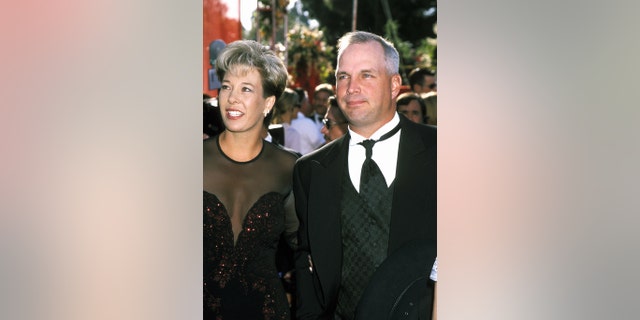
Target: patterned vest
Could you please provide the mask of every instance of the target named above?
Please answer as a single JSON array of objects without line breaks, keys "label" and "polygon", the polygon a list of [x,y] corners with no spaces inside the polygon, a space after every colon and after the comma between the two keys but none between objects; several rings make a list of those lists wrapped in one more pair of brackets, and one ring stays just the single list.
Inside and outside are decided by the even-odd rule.
[{"label": "patterned vest", "polygon": [[341,216],[343,256],[341,286],[338,297],[337,314],[341,319],[353,319],[355,311],[361,296],[372,275],[387,256],[391,212],[394,183],[385,190],[379,190],[379,201],[372,207],[366,203],[354,187],[348,174],[343,177],[342,187],[343,195],[341,205]]}]

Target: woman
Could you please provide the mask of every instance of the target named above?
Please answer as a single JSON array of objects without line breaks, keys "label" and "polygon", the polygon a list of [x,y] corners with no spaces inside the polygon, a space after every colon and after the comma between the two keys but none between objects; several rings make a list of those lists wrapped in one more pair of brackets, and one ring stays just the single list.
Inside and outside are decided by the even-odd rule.
[{"label": "woman", "polygon": [[283,130],[283,146],[299,153],[302,151],[301,137],[298,131],[294,128],[291,125],[293,119],[297,118],[297,109],[296,105],[298,101],[298,95],[294,90],[287,88],[275,104],[271,128],[269,129],[281,127]]},{"label": "woman", "polygon": [[295,216],[294,201],[292,193],[292,171],[296,156],[262,139],[264,127],[263,120],[271,111],[277,99],[284,91],[287,79],[287,72],[283,63],[273,52],[254,41],[237,41],[228,45],[216,59],[216,71],[221,83],[218,100],[225,128],[222,133],[205,141],[203,150],[204,162],[203,223],[204,253],[204,319],[290,319],[290,312],[282,284],[278,277],[275,262],[276,249],[283,232],[291,246],[295,245],[298,222]]}]

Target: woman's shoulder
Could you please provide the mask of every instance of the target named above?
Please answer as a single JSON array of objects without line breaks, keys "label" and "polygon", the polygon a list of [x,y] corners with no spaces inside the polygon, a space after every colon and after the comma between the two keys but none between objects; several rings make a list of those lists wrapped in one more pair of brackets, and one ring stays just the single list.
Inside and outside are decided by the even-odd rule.
[{"label": "woman's shoulder", "polygon": [[206,157],[218,152],[218,148],[217,141],[218,137],[217,135],[204,140],[203,141],[203,155]]},{"label": "woman's shoulder", "polygon": [[296,151],[274,143],[265,140],[265,151],[272,155],[270,156],[277,157],[281,161],[288,161],[295,162],[301,155]]}]

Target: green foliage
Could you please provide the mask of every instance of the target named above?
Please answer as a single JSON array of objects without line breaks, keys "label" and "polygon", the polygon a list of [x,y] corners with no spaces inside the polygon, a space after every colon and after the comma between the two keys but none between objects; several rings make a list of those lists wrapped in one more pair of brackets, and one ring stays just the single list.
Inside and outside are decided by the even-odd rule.
[{"label": "green foliage", "polygon": [[333,75],[334,70],[332,64],[334,58],[333,47],[326,44],[323,32],[318,30],[312,30],[304,26],[296,26],[288,32],[288,66],[294,82],[298,82],[298,77],[313,77],[315,73],[319,78],[321,82],[327,82]]},{"label": "green foliage", "polygon": [[[395,0],[391,1],[369,0],[358,0],[356,29],[383,35],[388,39],[394,42],[400,53],[403,60],[402,64],[408,66],[414,66],[429,64],[435,68],[435,40],[437,36],[435,28],[437,21],[436,0]],[[352,23],[353,2],[344,0],[298,0],[304,5],[304,9],[308,10],[310,18],[317,19],[328,43],[333,45],[345,33],[351,31]]]},{"label": "green foliage", "polygon": [[398,25],[394,20],[389,20],[385,26],[385,37],[392,40],[400,55],[401,60],[400,73],[404,76],[404,81],[408,82],[407,76],[411,69],[418,67],[426,67],[432,69],[436,69],[437,65],[436,55],[437,43],[437,39],[431,38],[426,38],[418,41],[416,46],[412,43],[408,41],[402,41],[398,36]]},{"label": "green foliage", "polygon": [[436,54],[437,50],[437,40],[435,39],[428,38],[421,41],[416,49],[414,54],[416,61],[415,60],[416,67],[427,67],[433,69],[437,69],[437,58]]}]

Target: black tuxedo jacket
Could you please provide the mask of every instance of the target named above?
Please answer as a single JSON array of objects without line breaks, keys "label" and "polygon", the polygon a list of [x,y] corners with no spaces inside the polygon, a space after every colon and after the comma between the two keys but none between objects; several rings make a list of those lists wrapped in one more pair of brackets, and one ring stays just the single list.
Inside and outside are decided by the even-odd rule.
[{"label": "black tuxedo jacket", "polygon": [[[294,190],[297,214],[300,222],[299,236],[299,248],[296,253],[297,315],[300,319],[333,319],[341,280],[342,254],[340,211],[342,180],[344,176],[349,174],[345,164],[347,160],[349,139],[346,135],[299,159],[294,168]],[[404,244],[417,239],[435,246],[437,237],[436,203],[437,173],[437,136],[435,127],[414,123],[400,115],[401,131],[392,207],[388,254],[392,253]],[[425,268],[425,274],[430,273],[430,268]]]}]

